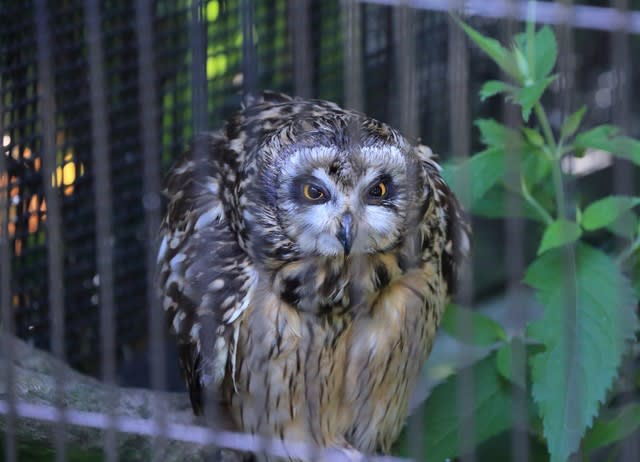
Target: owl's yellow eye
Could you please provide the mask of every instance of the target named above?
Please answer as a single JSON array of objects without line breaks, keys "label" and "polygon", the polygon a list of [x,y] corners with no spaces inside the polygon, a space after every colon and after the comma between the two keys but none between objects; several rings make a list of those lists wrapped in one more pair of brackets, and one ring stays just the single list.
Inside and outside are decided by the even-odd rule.
[{"label": "owl's yellow eye", "polygon": [[306,183],[303,187],[303,194],[306,199],[310,201],[320,201],[325,198],[325,193],[318,187],[312,184]]},{"label": "owl's yellow eye", "polygon": [[382,181],[370,188],[368,193],[371,198],[376,199],[382,199],[386,197],[388,193],[388,188],[385,182]]}]

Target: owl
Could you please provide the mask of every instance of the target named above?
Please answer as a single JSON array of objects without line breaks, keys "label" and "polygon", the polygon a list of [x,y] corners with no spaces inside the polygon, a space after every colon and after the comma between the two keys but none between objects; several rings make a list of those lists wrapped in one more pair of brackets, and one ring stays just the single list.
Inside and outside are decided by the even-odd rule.
[{"label": "owl", "polygon": [[[211,409],[226,413],[234,431],[362,454],[387,454],[404,425],[410,396],[429,352],[447,300],[456,282],[458,263],[469,249],[469,229],[456,199],[445,183],[432,153],[426,146],[412,144],[391,126],[327,101],[299,99],[267,91],[251,99],[217,132],[199,134],[166,178],[167,211],[162,224],[158,260],[162,304],[178,343],[179,358],[196,415]],[[264,454],[255,456],[261,461],[282,460]]]}]

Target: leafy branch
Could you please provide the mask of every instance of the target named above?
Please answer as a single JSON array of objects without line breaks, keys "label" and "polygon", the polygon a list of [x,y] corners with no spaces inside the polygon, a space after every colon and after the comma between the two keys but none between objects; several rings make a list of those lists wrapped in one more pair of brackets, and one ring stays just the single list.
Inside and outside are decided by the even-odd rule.
[{"label": "leafy branch", "polygon": [[[499,96],[520,108],[523,126],[518,128],[509,127],[491,119],[475,120],[486,149],[461,164],[445,167],[445,175],[452,185],[456,185],[455,175],[470,179],[471,193],[465,205],[474,213],[496,217],[509,215],[500,202],[506,194],[515,194],[522,199],[524,215],[538,222],[540,237],[537,256],[528,266],[524,282],[533,288],[544,308],[544,317],[527,325],[524,344],[537,344],[539,348],[524,348],[529,368],[529,383],[512,380],[511,386],[527,386],[535,409],[542,422],[540,431],[553,462],[564,461],[581,448],[588,451],[628,434],[628,429],[603,436],[602,432],[611,429],[616,418],[596,420],[614,382],[624,354],[638,328],[637,309],[639,288],[634,291],[630,271],[640,272],[640,220],[636,210],[640,203],[640,196],[608,196],[586,204],[568,203],[564,189],[565,175],[572,174],[563,171],[563,160],[567,155],[583,156],[593,150],[602,150],[640,166],[640,141],[621,134],[620,129],[609,124],[585,130],[580,129],[587,107],[582,107],[566,117],[557,131],[552,127],[541,99],[558,77],[553,71],[559,54],[554,32],[548,26],[536,30],[533,22],[528,23],[525,32],[516,35],[507,47],[455,18],[467,35],[504,73],[506,79],[485,82],[480,91],[481,100]],[[589,243],[603,238],[624,240],[626,246],[616,257]],[[520,159],[519,179],[520,189],[505,180],[507,159],[517,153]],[[636,406],[631,410],[626,408],[619,412],[632,413],[634,425],[640,427],[640,412]]]}]

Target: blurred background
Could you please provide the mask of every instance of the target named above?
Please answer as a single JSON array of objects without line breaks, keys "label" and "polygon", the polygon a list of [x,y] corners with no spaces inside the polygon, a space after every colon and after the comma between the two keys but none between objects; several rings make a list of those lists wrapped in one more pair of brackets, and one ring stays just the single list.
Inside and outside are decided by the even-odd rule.
[{"label": "blurred background", "polygon": [[[475,8],[483,2],[413,1],[265,0],[253,2],[242,0],[157,0],[152,2],[57,0],[0,0],[0,125],[4,170],[0,170],[0,193],[6,200],[0,214],[0,229],[6,229],[10,253],[10,304],[16,335],[47,351],[52,345],[51,287],[46,186],[53,185],[59,197],[62,270],[64,317],[63,352],[67,362],[79,371],[99,377],[102,365],[98,246],[97,177],[107,178],[110,188],[111,245],[115,368],[118,385],[150,387],[148,309],[151,275],[146,249],[150,245],[146,219],[158,198],[145,192],[145,162],[154,161],[161,176],[165,173],[196,131],[217,129],[239,105],[244,90],[268,89],[335,101],[401,128],[408,135],[430,146],[445,162],[455,156],[465,157],[481,149],[472,118],[485,117],[504,118],[500,98],[481,102],[477,94],[483,81],[500,77],[498,69],[474,46],[452,49],[452,23],[447,9],[461,7],[472,25],[491,37],[504,38],[523,27],[519,20],[506,20],[495,7]],[[587,104],[586,127],[616,120],[632,136],[640,136],[640,35],[640,1],[576,1],[586,15],[576,15],[568,36],[561,36],[560,65],[572,80],[562,93],[554,86],[544,100],[555,130],[568,103],[573,109]],[[509,273],[505,225],[499,221],[474,216],[473,299],[477,305],[502,294],[515,275]],[[612,190],[612,163],[606,159],[596,159],[576,178],[596,197]],[[183,390],[170,340],[166,342],[167,378],[170,389]],[[103,91],[102,137],[96,140],[96,82]],[[139,3],[149,4],[148,42],[141,41]],[[91,53],[96,30],[101,38],[101,58],[96,76]],[[45,173],[42,154],[48,142],[55,152],[55,165]],[[522,225],[524,254],[534,255],[536,241]],[[99,172],[94,151],[97,145],[108,159],[109,172]],[[620,25],[606,15],[617,8],[625,12],[630,22]],[[144,151],[151,133],[154,152]],[[631,184],[638,195],[640,178]],[[144,113],[144,100],[153,110]]]}]

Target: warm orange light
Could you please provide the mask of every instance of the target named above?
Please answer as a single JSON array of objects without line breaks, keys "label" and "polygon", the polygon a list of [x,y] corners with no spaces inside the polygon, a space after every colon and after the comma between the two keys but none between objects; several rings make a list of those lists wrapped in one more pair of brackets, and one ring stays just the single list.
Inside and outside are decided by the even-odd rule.
[{"label": "warm orange light", "polygon": [[69,196],[73,193],[74,189],[74,186],[72,185],[68,186],[66,186],[63,191],[64,195]]},{"label": "warm orange light", "polygon": [[32,152],[29,148],[25,148],[23,152],[23,158],[28,159],[30,159],[32,156]]},{"label": "warm orange light", "polygon": [[41,168],[41,159],[42,158],[38,157],[34,160],[34,167],[36,172],[40,170]]},{"label": "warm orange light", "polygon": [[11,237],[15,236],[16,227],[14,222],[9,222],[7,226],[9,237]]},{"label": "warm orange light", "polygon": [[76,176],[76,168],[75,163],[69,162],[64,165],[62,172],[63,184],[67,186],[71,185],[75,182]]},{"label": "warm orange light", "polygon": [[33,213],[38,211],[38,197],[37,195],[33,195],[30,200],[29,204],[28,209],[29,212]]},{"label": "warm orange light", "polygon": [[30,234],[35,233],[38,229],[39,220],[37,214],[33,214],[29,216],[28,223],[28,231]]},{"label": "warm orange light", "polygon": [[46,206],[46,201],[44,197],[40,205],[40,212],[45,213],[47,209]]},{"label": "warm orange light", "polygon": [[14,242],[15,255],[18,256],[22,255],[21,254],[22,248],[22,242],[20,239],[16,239]]}]

